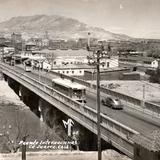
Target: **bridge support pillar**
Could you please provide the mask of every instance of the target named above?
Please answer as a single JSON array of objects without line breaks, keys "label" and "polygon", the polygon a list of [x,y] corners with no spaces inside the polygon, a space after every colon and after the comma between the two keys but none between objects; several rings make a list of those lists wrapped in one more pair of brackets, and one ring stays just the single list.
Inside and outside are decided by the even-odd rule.
[{"label": "bridge support pillar", "polygon": [[3,80],[4,78],[3,73],[4,72],[0,71],[0,80]]},{"label": "bridge support pillar", "polygon": [[21,98],[19,99],[22,100],[22,85],[20,85],[19,90],[19,94],[17,95]]},{"label": "bridge support pillar", "polygon": [[38,108],[40,121],[43,122],[44,121],[43,117],[42,108],[43,106],[42,99],[39,99],[39,101]]}]

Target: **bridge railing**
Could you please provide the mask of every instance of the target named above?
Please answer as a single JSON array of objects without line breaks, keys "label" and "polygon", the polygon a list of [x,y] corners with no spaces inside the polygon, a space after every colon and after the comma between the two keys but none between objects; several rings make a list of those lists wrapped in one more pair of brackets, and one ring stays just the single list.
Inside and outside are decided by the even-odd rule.
[{"label": "bridge railing", "polygon": [[[39,81],[17,71],[10,67],[5,65],[1,65],[2,70],[3,68],[3,73],[7,74],[7,75],[16,80],[23,85],[27,87],[43,98],[45,99],[45,98],[47,94],[48,99],[47,99],[51,104],[54,100],[55,101],[57,106],[64,106],[59,109],[63,111],[63,112],[67,114],[74,119],[77,119],[77,121],[83,123],[81,124],[87,125],[89,129],[95,133],[97,133],[97,127],[96,129],[97,123],[97,111],[87,106],[76,101],[75,101],[54,89]],[[122,143],[123,148],[124,152],[125,153],[130,155],[128,156],[133,156],[132,150],[133,152],[133,143],[130,138],[135,134],[139,134],[139,133],[132,129],[120,123],[101,113],[101,122],[102,138],[108,141],[112,141],[112,144],[116,144],[117,145]],[[121,148],[120,144],[119,146],[119,150]],[[128,147],[128,152],[126,148],[126,147]],[[123,144],[122,142],[121,138],[122,140],[123,138]]]},{"label": "bridge railing", "polygon": [[[143,104],[143,100],[121,93],[112,90],[101,86],[100,89],[102,93],[116,97],[122,100],[123,100],[124,103],[128,104],[130,104],[126,106],[134,108],[134,110],[137,110],[142,112],[153,117],[160,118],[160,105],[146,101],[144,101],[144,105],[141,104]],[[51,72],[52,74],[63,77],[67,79],[74,80],[74,81],[83,85],[89,88],[90,92],[92,90],[96,90],[96,85],[81,79],[74,77],[72,77],[62,74],[52,71]]]}]

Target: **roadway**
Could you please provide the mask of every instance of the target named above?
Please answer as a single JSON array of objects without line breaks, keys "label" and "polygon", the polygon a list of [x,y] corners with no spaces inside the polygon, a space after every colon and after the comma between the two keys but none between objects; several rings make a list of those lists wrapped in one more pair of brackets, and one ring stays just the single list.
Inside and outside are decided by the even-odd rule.
[{"label": "roadway", "polygon": [[[129,113],[133,111],[129,110],[128,110],[125,108],[129,106],[124,106],[124,109],[122,110],[118,110],[112,109],[108,107],[101,104],[101,112],[112,118],[117,121],[137,131],[143,134],[152,130],[159,129],[160,129],[160,127],[155,124],[151,123],[148,122],[148,120],[140,118],[139,117],[134,114],[136,113]],[[91,107],[92,105],[92,108],[96,109],[96,95],[93,93],[87,93],[87,105]]]},{"label": "roadway", "polygon": [[[158,125],[150,122],[146,119],[144,118],[140,118],[134,113],[130,113],[133,112],[125,108],[129,106],[124,106],[124,109],[122,110],[114,110],[105,106],[101,104],[101,112],[121,123],[143,134],[146,134],[146,132],[149,132],[156,129],[160,129],[160,122]],[[31,72],[25,72],[22,66],[18,65],[12,67],[16,69],[16,70],[23,74],[25,74],[35,79],[47,84],[47,85],[52,86],[52,80],[53,78],[57,78],[57,76],[56,76],[51,73],[43,71],[34,70]],[[91,92],[86,91],[87,101],[86,105],[94,109],[96,109],[96,94]]]}]

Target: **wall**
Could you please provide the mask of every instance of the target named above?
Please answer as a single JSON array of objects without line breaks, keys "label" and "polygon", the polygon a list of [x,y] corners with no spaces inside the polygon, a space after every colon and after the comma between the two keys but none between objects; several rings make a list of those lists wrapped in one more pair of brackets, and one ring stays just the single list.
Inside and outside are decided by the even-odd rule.
[{"label": "wall", "polygon": [[52,71],[63,74],[70,76],[84,76],[84,69],[79,69],[69,68],[71,69],[67,68],[69,69],[65,68],[63,69],[52,69]]},{"label": "wall", "polygon": [[140,74],[136,73],[131,73],[133,74],[130,73],[126,74],[128,73],[124,73],[123,75],[122,73],[122,80],[133,80],[131,81],[136,80],[140,80],[141,78]]},{"label": "wall", "polygon": [[[100,72],[100,79],[103,80],[120,80],[122,78],[122,74],[128,72],[130,72],[130,69],[123,69],[121,70],[120,68],[119,70],[115,70],[109,71],[105,70],[107,71]],[[96,80],[96,72],[92,72],[88,70],[89,71],[84,71],[84,79],[87,80]]]},{"label": "wall", "polygon": [[[158,153],[159,152],[156,152],[150,151],[146,149],[135,143],[134,152],[134,159],[132,160],[158,160],[158,155],[157,157]],[[137,153],[137,149],[140,149],[139,156]]]}]

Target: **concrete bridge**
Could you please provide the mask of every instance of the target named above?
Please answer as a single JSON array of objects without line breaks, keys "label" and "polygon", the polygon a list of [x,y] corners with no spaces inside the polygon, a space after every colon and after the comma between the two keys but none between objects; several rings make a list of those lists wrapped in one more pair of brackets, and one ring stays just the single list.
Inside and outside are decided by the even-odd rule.
[{"label": "concrete bridge", "polygon": [[[38,80],[38,74],[36,77],[36,74],[32,73],[35,76],[31,76],[28,74],[19,69],[15,66],[10,66],[6,64],[2,63],[0,63],[0,69],[2,73],[6,76],[11,78],[11,79],[17,83],[19,83],[22,87],[18,87],[17,92],[17,94],[21,93],[21,89],[24,85],[24,87],[31,91],[35,94],[54,106],[59,110],[73,119],[92,132],[96,134],[97,134],[97,113],[95,109],[90,106],[85,105],[72,100],[72,99],[59,92],[55,90],[49,85],[43,82]],[[136,134],[139,134],[141,129],[132,129],[126,125],[115,120],[109,116],[108,116],[102,112],[101,115],[101,136],[103,140],[110,143],[115,147],[130,157],[133,157],[133,145],[132,136]],[[120,114],[123,114],[118,112],[117,116],[122,115]],[[143,124],[139,127],[140,128],[141,128]],[[42,105],[38,107],[43,107]]]}]

